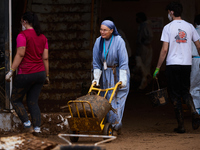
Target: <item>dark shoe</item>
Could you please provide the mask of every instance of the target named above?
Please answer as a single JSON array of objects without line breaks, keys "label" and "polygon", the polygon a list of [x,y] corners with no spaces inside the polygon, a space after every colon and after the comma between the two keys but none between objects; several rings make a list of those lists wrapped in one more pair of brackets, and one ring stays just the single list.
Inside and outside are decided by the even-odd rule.
[{"label": "dark shoe", "polygon": [[119,135],[123,134],[121,132],[121,128],[117,130],[118,135]]},{"label": "dark shoe", "polygon": [[198,113],[194,113],[192,117],[192,128],[195,130],[199,128],[200,124],[200,119]]},{"label": "dark shoe", "polygon": [[25,127],[25,125],[22,131],[24,133],[32,133],[33,131],[33,127],[31,126]]},{"label": "dark shoe", "polygon": [[175,127],[174,132],[179,133],[185,133],[185,131],[184,127],[180,128],[178,128],[180,127],[176,128]]},{"label": "dark shoe", "polygon": [[43,138],[47,138],[48,136],[48,135],[41,132],[32,132],[33,135],[37,137]]},{"label": "dark shoe", "polygon": [[32,132],[33,135],[38,137],[42,137],[43,136],[41,132]]},{"label": "dark shoe", "polygon": [[116,130],[113,130],[113,136],[117,136],[118,134]]}]

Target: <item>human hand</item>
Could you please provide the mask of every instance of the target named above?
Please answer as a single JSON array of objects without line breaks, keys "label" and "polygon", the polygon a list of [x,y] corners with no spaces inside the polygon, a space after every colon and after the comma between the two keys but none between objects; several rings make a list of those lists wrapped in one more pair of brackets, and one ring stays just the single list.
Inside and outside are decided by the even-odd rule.
[{"label": "human hand", "polygon": [[122,82],[120,86],[120,88],[122,88],[126,87],[127,83],[127,71],[125,70],[121,70],[120,68],[119,73],[119,81],[121,81]]},{"label": "human hand", "polygon": [[6,73],[5,79],[7,82],[11,82],[10,78],[12,77],[15,70],[11,69],[10,70],[7,74]]},{"label": "human hand", "polygon": [[50,83],[49,76],[47,76],[44,83],[44,86],[48,86]]},{"label": "human hand", "polygon": [[154,78],[156,78],[157,75],[160,69],[161,68],[157,68],[157,66],[154,72],[153,77]]},{"label": "human hand", "polygon": [[100,69],[94,69],[93,75],[94,77],[94,81],[93,79],[92,83],[96,82],[96,86],[99,86],[99,82],[102,72]]},{"label": "human hand", "polygon": [[96,82],[95,86],[101,86],[99,84],[99,80],[95,80],[95,78],[92,82],[92,85],[95,81]]}]

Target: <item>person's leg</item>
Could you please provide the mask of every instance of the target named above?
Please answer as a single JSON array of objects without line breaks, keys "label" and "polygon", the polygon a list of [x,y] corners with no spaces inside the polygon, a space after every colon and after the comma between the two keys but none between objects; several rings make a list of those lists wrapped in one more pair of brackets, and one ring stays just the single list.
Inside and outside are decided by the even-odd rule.
[{"label": "person's leg", "polygon": [[193,58],[192,61],[191,71],[190,78],[190,93],[193,99],[193,100],[195,107],[196,110],[199,115],[200,113],[200,108],[199,110],[200,106],[200,70],[199,66],[200,62],[200,58]]},{"label": "person's leg", "polygon": [[182,85],[181,86],[182,88],[181,93],[183,100],[186,104],[187,106],[190,110],[192,114],[193,129],[197,129],[199,127],[198,122],[200,122],[198,113],[196,111],[194,104],[193,99],[191,95],[189,90],[190,88],[190,78],[191,66],[182,66],[181,81]]},{"label": "person's leg", "polygon": [[178,124],[178,128],[175,128],[174,131],[178,133],[183,133],[185,132],[184,125],[184,120],[182,108],[181,95],[180,90],[181,92],[180,75],[180,66],[175,66],[171,65],[166,67],[166,72],[168,87],[167,85],[170,98],[174,107],[175,114]]},{"label": "person's leg", "polygon": [[33,125],[34,129],[36,127],[40,127],[41,123],[41,116],[40,109],[38,105],[38,101],[39,95],[43,86],[45,79],[45,72],[40,72],[32,74],[32,78],[36,79],[35,80],[33,84],[27,93],[27,97],[26,95],[27,100],[27,104],[29,111],[31,115]]},{"label": "person's leg", "polygon": [[15,78],[13,85],[12,93],[11,98],[11,103],[22,123],[25,123],[29,121],[28,115],[25,108],[23,104],[23,99],[27,91],[30,87],[29,81],[25,80],[28,78],[24,77],[27,75],[17,75]]}]

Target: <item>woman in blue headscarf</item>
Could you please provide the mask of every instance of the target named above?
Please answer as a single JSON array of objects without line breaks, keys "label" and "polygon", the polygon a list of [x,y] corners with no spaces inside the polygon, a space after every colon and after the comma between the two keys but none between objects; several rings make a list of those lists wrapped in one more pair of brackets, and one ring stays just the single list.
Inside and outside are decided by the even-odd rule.
[{"label": "woman in blue headscarf", "polygon": [[[114,129],[114,130],[118,131],[118,135],[120,133],[122,125],[122,119],[126,100],[129,90],[129,83],[130,73],[128,65],[128,56],[124,40],[122,38],[119,34],[113,22],[109,20],[105,20],[101,23],[100,32],[101,36],[97,38],[93,48],[93,71],[94,79],[91,83],[96,82],[97,87],[99,85],[104,89],[114,87],[117,82],[120,81],[122,82],[121,88],[118,89],[111,103],[112,107],[117,110],[117,114],[116,115],[113,111],[109,111],[109,112],[106,118],[107,118],[107,122],[111,123]],[[109,91],[106,98],[109,100],[110,97],[113,91]]]}]

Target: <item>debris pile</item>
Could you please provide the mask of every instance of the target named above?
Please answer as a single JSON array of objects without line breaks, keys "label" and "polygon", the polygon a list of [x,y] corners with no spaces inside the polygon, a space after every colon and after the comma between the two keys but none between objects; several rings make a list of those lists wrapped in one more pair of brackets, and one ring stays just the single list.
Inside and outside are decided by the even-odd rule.
[{"label": "debris pile", "polygon": [[63,133],[67,133],[68,129],[68,124],[67,120],[64,115],[60,114],[56,114],[55,113],[51,114],[42,114],[41,119],[42,120],[41,127],[42,133],[45,135],[53,135],[58,134],[62,132]]},{"label": "debris pile", "polygon": [[0,149],[7,150],[26,150],[24,149],[33,150],[38,149],[49,150],[55,148],[58,144],[54,142],[44,139],[36,137],[29,133],[23,133],[25,134],[21,134],[9,137],[1,137],[0,140]]}]

